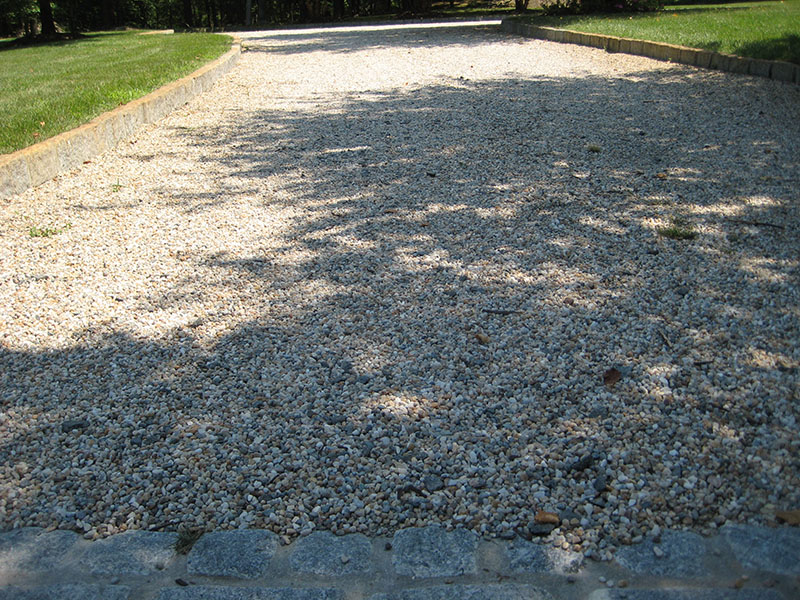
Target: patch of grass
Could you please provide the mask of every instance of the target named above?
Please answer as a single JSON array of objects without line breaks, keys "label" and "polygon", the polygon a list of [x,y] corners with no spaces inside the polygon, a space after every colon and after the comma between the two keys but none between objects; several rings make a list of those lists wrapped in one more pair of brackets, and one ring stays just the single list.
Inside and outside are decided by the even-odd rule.
[{"label": "patch of grass", "polygon": [[194,545],[200,538],[204,532],[203,528],[183,528],[178,531],[178,537],[175,543],[175,549],[176,553],[185,555],[186,553],[187,555]]},{"label": "patch of grass", "polygon": [[691,223],[680,217],[674,217],[671,221],[670,227],[660,228],[657,231],[659,235],[675,240],[692,240],[696,238],[698,234],[693,228]]},{"label": "patch of grass", "polygon": [[59,228],[53,227],[47,227],[29,226],[29,237],[34,238],[41,237],[48,238],[61,233],[67,229],[71,228],[71,224],[67,223],[64,227]]},{"label": "patch of grass", "polygon": [[117,193],[118,192],[124,187],[123,185],[119,183],[119,179],[117,182],[113,184],[112,184],[111,188],[113,193]]},{"label": "patch of grass", "polygon": [[87,122],[100,114],[144,95],[171,81],[180,78],[221,55],[230,48],[230,38],[223,35],[207,34],[139,35],[134,31],[88,34],[79,39],[19,47],[7,44],[0,45],[0,112],[4,116],[0,133],[0,154],[12,152],[48,138]]},{"label": "patch of grass", "polygon": [[603,150],[602,149],[599,145],[591,144],[587,146],[587,150],[590,152],[595,153],[599,153]]},{"label": "patch of grass", "polygon": [[593,15],[537,16],[530,21],[537,25],[556,27],[577,31],[668,43],[755,58],[789,61],[800,64],[800,0],[734,3],[714,5],[675,5],[656,13]]}]

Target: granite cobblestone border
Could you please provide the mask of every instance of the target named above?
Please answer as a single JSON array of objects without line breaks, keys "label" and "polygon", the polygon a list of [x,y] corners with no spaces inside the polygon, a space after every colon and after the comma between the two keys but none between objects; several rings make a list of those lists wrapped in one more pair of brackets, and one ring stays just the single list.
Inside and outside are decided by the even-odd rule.
[{"label": "granite cobblestone border", "polygon": [[159,120],[177,108],[210,88],[218,78],[228,72],[235,64],[241,52],[241,41],[237,38],[233,38],[231,49],[221,57],[180,79],[161,87],[145,96],[102,114],[83,125],[18,151],[0,157],[0,200],[19,193],[48,181],[61,173],[72,169],[128,139],[142,126]]},{"label": "granite cobblestone border", "polygon": [[554,28],[537,26],[511,18],[502,19],[501,29],[505,32],[554,42],[575,44],[604,49],[609,52],[632,54],[680,64],[741,74],[746,74],[800,85],[800,65],[782,61],[774,61],[744,57],[682,46],[656,42],[589,33],[577,32]]},{"label": "granite cobblestone border", "polygon": [[129,531],[91,542],[75,533],[30,528],[0,532],[0,600],[418,600],[698,600],[785,600],[800,597],[800,529],[789,527],[770,528],[745,525],[725,525],[716,536],[704,537],[687,531],[667,530],[641,543],[622,547],[613,562],[593,562],[576,553],[523,539],[503,540],[482,539],[465,529],[448,530],[435,526],[402,529],[389,538],[368,538],[360,533],[340,536],[320,531],[281,546],[277,535],[265,530],[218,531],[204,534],[184,556],[176,551],[177,533]]}]

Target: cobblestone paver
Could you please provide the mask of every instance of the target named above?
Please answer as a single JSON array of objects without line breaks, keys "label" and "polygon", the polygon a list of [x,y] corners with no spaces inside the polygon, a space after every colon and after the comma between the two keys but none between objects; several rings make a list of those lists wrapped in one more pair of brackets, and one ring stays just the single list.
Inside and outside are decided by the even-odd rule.
[{"label": "cobblestone paver", "polygon": [[235,577],[251,579],[264,575],[271,560],[278,546],[278,538],[273,532],[258,530],[241,530],[237,531],[224,531],[208,533],[201,537],[191,550],[188,557],[188,572],[192,575]]},{"label": "cobblestone paver", "polygon": [[640,544],[621,548],[616,557],[617,561],[623,566],[634,572],[654,575],[674,577],[697,577],[706,574],[705,562],[707,549],[701,536],[688,532],[669,531],[664,533],[659,541],[647,540]]},{"label": "cobblestone paver", "polygon": [[393,559],[395,568],[400,575],[407,575],[417,578],[451,576],[477,573],[475,555],[478,539],[476,535],[466,530],[446,531],[438,527],[403,529],[395,534],[393,544],[396,549]]},{"label": "cobblestone paver", "polygon": [[143,531],[129,531],[95,542],[89,546],[84,556],[85,566],[92,575],[148,575],[165,569],[174,557],[174,547],[178,538],[177,534]]},{"label": "cobblestone paver", "polygon": [[316,532],[283,546],[275,534],[260,529],[205,533],[186,556],[175,552],[176,533],[126,532],[93,543],[69,532],[29,528],[0,533],[0,600],[506,600],[793,600],[800,597],[800,529],[788,527],[769,528],[738,525],[724,527],[719,535],[707,538],[688,532],[665,530],[654,540],[621,548],[614,562],[585,561],[581,554],[518,538],[513,540],[487,540],[465,530],[448,530],[435,526],[403,529],[392,538],[369,538],[360,534],[336,536],[329,532]]},{"label": "cobblestone paver", "polygon": [[291,567],[301,573],[311,573],[319,575],[339,576],[357,573],[364,573],[370,571],[372,549],[370,541],[364,535],[354,534],[338,537],[329,532],[315,532],[297,542],[290,557]]}]

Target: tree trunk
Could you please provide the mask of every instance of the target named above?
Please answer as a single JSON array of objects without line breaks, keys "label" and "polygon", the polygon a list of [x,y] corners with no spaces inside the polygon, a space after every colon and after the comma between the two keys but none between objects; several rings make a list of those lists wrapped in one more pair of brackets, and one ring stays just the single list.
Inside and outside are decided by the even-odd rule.
[{"label": "tree trunk", "polygon": [[68,11],[67,15],[68,23],[69,30],[71,34],[76,35],[78,32],[79,26],[78,28],[75,1],[70,1],[72,2],[68,2]]},{"label": "tree trunk", "polygon": [[193,27],[194,22],[193,15],[191,0],[182,0],[182,6],[183,18],[184,24],[188,27]]},{"label": "tree trunk", "polygon": [[40,19],[42,27],[42,35],[47,36],[54,36],[56,32],[50,0],[38,0],[40,12]]},{"label": "tree trunk", "polygon": [[251,14],[252,16],[252,0],[246,0],[245,5],[245,25],[249,27],[252,21]]},{"label": "tree trunk", "polygon": [[102,20],[104,29],[108,30],[112,29],[116,25],[114,17],[114,9],[112,0],[103,0],[102,5]]},{"label": "tree trunk", "polygon": [[209,30],[213,31],[215,26],[214,12],[215,8],[210,0],[206,0],[205,5],[206,3],[207,21]]}]

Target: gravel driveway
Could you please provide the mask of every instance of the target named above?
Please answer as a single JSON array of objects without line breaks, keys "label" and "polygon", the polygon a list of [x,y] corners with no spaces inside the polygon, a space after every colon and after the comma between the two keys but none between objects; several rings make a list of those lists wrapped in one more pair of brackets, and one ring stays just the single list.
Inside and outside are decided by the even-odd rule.
[{"label": "gravel driveway", "polygon": [[606,559],[615,547],[670,527],[707,533],[725,522],[774,523],[774,511],[800,506],[800,296],[799,292],[800,88],[773,81],[693,69],[638,57],[509,36],[485,24],[248,33],[239,65],[202,97],[82,168],[0,204],[0,529],[28,525],[78,528],[92,538],[125,529],[263,527],[288,537],[318,529],[379,535],[407,526],[440,523],[504,537],[547,533],[553,526],[534,522],[539,509],[559,513],[562,523],[548,541]]}]

